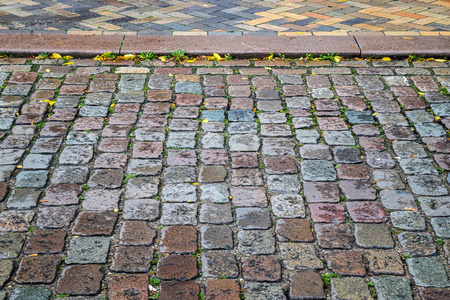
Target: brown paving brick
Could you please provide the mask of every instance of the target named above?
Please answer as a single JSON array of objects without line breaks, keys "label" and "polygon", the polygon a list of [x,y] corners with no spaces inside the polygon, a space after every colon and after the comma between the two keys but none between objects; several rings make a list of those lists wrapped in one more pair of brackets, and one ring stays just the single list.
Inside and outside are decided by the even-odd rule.
[{"label": "brown paving brick", "polygon": [[195,253],[197,250],[197,229],[192,226],[169,226],[171,227],[166,227],[161,230],[161,241],[160,250],[161,252],[182,254]]},{"label": "brown paving brick", "polygon": [[309,220],[299,219],[279,219],[276,224],[276,235],[278,240],[282,242],[310,242],[314,241],[314,237],[311,230],[311,226]]},{"label": "brown paving brick", "polygon": [[[93,80],[90,85],[89,90],[91,92],[114,92],[116,89],[116,83],[113,81]],[[77,86],[75,85],[72,87],[74,88]],[[64,87],[63,85],[62,89]]]},{"label": "brown paving brick", "polygon": [[206,283],[206,289],[205,293],[206,299],[211,300],[220,300],[224,299],[231,300],[237,300],[241,299],[240,296],[240,286],[236,280],[228,279],[209,279]]},{"label": "brown paving brick", "polygon": [[148,276],[145,274],[119,274],[110,278],[108,282],[108,298],[112,300],[147,300],[149,296],[148,293]]},{"label": "brown paving brick", "polygon": [[75,120],[73,128],[73,130],[79,131],[90,130],[100,130],[103,128],[104,120],[102,117],[83,117]]},{"label": "brown paving brick", "polygon": [[200,106],[201,103],[203,98],[202,95],[188,94],[177,94],[175,100],[176,105],[181,106]]},{"label": "brown paving brick", "polygon": [[108,120],[108,124],[117,125],[130,125],[135,123],[137,119],[137,114],[135,113],[114,113],[113,115],[109,116]]},{"label": "brown paving brick", "polygon": [[[63,85],[60,89],[60,95],[83,95],[85,92],[86,86],[84,85]],[[91,91],[95,91],[97,90],[93,90],[93,86],[90,87]]]},{"label": "brown paving brick", "polygon": [[58,264],[59,265],[61,261],[60,256],[38,256],[36,257],[24,257],[21,261],[14,280],[19,283],[44,283],[48,284],[53,282],[55,278]]},{"label": "brown paving brick", "polygon": [[195,256],[189,255],[167,255],[162,258],[158,261],[157,270],[157,277],[166,280],[181,280],[183,281],[192,279],[196,277],[198,273],[197,268],[197,261]]},{"label": "brown paving brick", "polygon": [[228,164],[228,154],[227,150],[224,150],[206,149],[202,151],[201,152],[200,159],[202,163],[206,164],[207,165],[224,165]]},{"label": "brown paving brick", "polygon": [[140,108],[141,105],[138,103],[117,103],[114,108],[115,113],[129,113],[133,112],[135,113],[139,112]]},{"label": "brown paving brick", "polygon": [[148,91],[147,94],[147,99],[151,102],[170,101],[172,98],[172,91],[170,90],[158,90],[156,91]]},{"label": "brown paving brick", "polygon": [[171,300],[175,299],[184,300],[197,300],[199,296],[200,290],[199,284],[193,281],[176,282],[172,281],[164,281],[161,285],[160,290],[160,294],[158,299],[163,300]]},{"label": "brown paving brick", "polygon": [[382,223],[388,221],[386,214],[383,209],[383,208],[379,203],[367,201],[360,201],[356,202],[347,202],[347,209],[351,218],[352,218],[354,222],[373,223]]},{"label": "brown paving brick", "polygon": [[144,104],[142,108],[143,110],[143,114],[164,114],[164,115],[169,113],[171,108],[171,104],[167,102],[158,102],[154,103],[150,103]]},{"label": "brown paving brick", "polygon": [[281,278],[281,265],[278,258],[275,256],[257,255],[254,255],[243,258],[242,263],[242,270],[244,279],[250,281],[261,281],[268,282],[279,281]]},{"label": "brown paving brick", "polygon": [[25,84],[33,84],[37,78],[38,77],[38,73],[36,72],[14,72],[10,78],[8,82],[10,83]]},{"label": "brown paving brick", "polygon": [[233,168],[255,168],[259,166],[257,154],[258,153],[252,152],[241,153],[237,152],[238,153],[231,153],[232,167]]},{"label": "brown paving brick", "polygon": [[432,156],[434,157],[434,158],[439,167],[447,171],[449,171],[450,169],[450,155],[446,154],[436,154]]},{"label": "brown paving brick", "polygon": [[315,222],[336,223],[340,223],[345,222],[345,215],[344,206],[339,204],[316,203],[309,205],[312,220]]},{"label": "brown paving brick", "polygon": [[120,233],[120,244],[127,245],[134,245],[139,246],[152,245],[154,240],[156,236],[156,231],[152,226],[150,222],[142,221],[125,221],[122,226]]},{"label": "brown paving brick", "polygon": [[342,118],[336,117],[318,117],[317,120],[319,124],[320,129],[323,130],[329,131],[340,130],[348,130],[348,126],[347,125]]},{"label": "brown paving brick", "polygon": [[[110,122],[108,122],[109,124],[103,129],[102,134],[103,137],[128,137],[129,135],[129,133],[132,127],[129,125],[108,125],[112,123]],[[111,121],[111,117],[110,120]]]},{"label": "brown paving brick", "polygon": [[8,183],[4,182],[0,182],[0,200],[1,202],[4,198],[8,190]]},{"label": "brown paving brick", "polygon": [[27,125],[32,124],[30,125],[36,124],[43,120],[43,116],[41,115],[19,115],[15,121],[16,126],[17,125]]},{"label": "brown paving brick", "polygon": [[233,98],[232,100],[231,98],[230,110],[252,110],[253,108],[253,99],[249,98]]},{"label": "brown paving brick", "polygon": [[337,173],[339,178],[342,179],[355,180],[359,180],[370,179],[370,172],[366,165],[350,164],[340,164],[337,169]]},{"label": "brown paving brick", "polygon": [[92,264],[88,265],[75,265],[64,268],[62,272],[58,281],[56,289],[57,293],[61,294],[80,295],[94,295],[99,293],[101,289],[101,281],[104,275],[104,269],[99,265]]},{"label": "brown paving brick", "polygon": [[168,151],[167,164],[170,165],[174,166],[181,165],[189,165],[193,166],[197,165],[197,156],[195,150],[170,150]]},{"label": "brown paving brick", "polygon": [[110,269],[116,272],[141,272],[145,273],[149,271],[153,257],[153,251],[154,251],[151,247],[143,246],[120,246],[116,248],[116,249],[113,261],[111,265]]},{"label": "brown paving brick", "polygon": [[161,142],[136,142],[133,146],[132,157],[135,158],[162,158],[163,147],[163,143]]},{"label": "brown paving brick", "polygon": [[320,247],[327,249],[352,249],[354,242],[354,238],[351,232],[350,228],[348,224],[342,223],[344,224],[315,224],[314,228],[317,235],[318,242]]},{"label": "brown paving brick", "polygon": [[292,157],[288,156],[279,156],[275,157],[271,157],[264,159],[265,171],[268,174],[293,174],[297,173],[297,168],[295,162],[295,161]]},{"label": "brown paving brick", "polygon": [[112,152],[116,153],[123,152],[127,151],[128,147],[128,142],[129,142],[127,138],[103,138],[99,144],[98,149],[98,150],[102,152]]},{"label": "brown paving brick", "polygon": [[44,201],[42,201],[42,205],[63,205],[78,204],[79,201],[78,196],[81,192],[81,186],[74,184],[59,184],[50,186],[45,190],[45,194]]},{"label": "brown paving brick", "polygon": [[327,266],[334,272],[339,275],[348,276],[365,276],[366,274],[365,263],[364,265],[363,257],[361,253],[356,251],[328,251],[325,256],[327,262]]},{"label": "brown paving brick", "polygon": [[339,194],[339,190],[336,184],[332,183],[312,182],[304,182],[304,194],[308,202],[339,202],[340,197]]},{"label": "brown paving brick", "polygon": [[45,231],[38,231],[33,235],[29,237],[23,251],[26,254],[53,254],[60,253],[63,251],[65,236],[66,238],[66,232],[61,230],[47,230]]},{"label": "brown paving brick", "polygon": [[376,190],[374,189],[369,181],[355,180],[341,180],[339,183],[339,187],[341,188],[342,192],[347,200],[376,200]]},{"label": "brown paving brick", "polygon": [[203,103],[204,104],[206,109],[213,110],[223,109],[227,109],[228,105],[228,99],[226,98],[206,98]]},{"label": "brown paving brick", "polygon": [[450,153],[450,141],[446,138],[441,138],[425,137],[427,138],[422,138],[423,143],[426,145],[429,150],[429,151],[441,153]]},{"label": "brown paving brick", "polygon": [[420,290],[420,292],[421,298],[424,300],[445,300],[450,298],[450,290],[446,289],[426,288],[424,288]]},{"label": "brown paving brick", "polygon": [[117,220],[118,215],[114,212],[106,212],[104,211],[98,212],[82,211],[77,217],[74,223],[74,227],[72,229],[72,233],[75,235],[91,236],[92,235],[111,235],[113,232],[114,226]]},{"label": "brown paving brick", "polygon": [[68,74],[67,73],[66,78],[64,81],[65,84],[76,85],[86,85],[89,81],[89,75],[85,74]]},{"label": "brown paving brick", "polygon": [[427,106],[425,102],[417,97],[398,97],[397,100],[398,101],[400,105],[402,105],[405,110],[425,109]]},{"label": "brown paving brick", "polygon": [[291,281],[289,293],[290,299],[324,299],[326,296],[321,275],[317,272],[313,270],[302,270],[291,275],[290,280]]},{"label": "brown paving brick", "polygon": [[126,154],[122,153],[103,153],[99,155],[98,155],[96,159],[94,164],[94,168],[99,169],[120,169],[124,168],[127,162],[127,158]]},{"label": "brown paving brick", "polygon": [[376,275],[388,275],[386,274],[395,275],[403,275],[404,273],[402,261],[399,254],[396,250],[365,250],[364,255],[368,261],[368,268],[370,272]]}]

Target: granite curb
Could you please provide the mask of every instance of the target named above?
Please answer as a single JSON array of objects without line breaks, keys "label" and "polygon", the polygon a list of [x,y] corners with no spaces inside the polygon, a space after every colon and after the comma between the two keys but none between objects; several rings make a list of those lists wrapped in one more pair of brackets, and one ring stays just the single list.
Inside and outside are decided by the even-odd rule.
[{"label": "granite curb", "polygon": [[100,36],[78,35],[74,36],[66,35],[36,34],[0,34],[0,49],[3,53],[19,56],[35,55],[44,52],[51,53],[55,52],[65,55],[70,55],[80,57],[91,57],[108,51],[124,54],[130,53],[151,52],[162,55],[166,55],[175,50],[185,50],[188,55],[210,55],[215,52],[219,54],[229,54],[237,58],[262,57],[266,56],[270,53],[280,53],[288,57],[296,57],[303,56],[308,53],[315,55],[330,53],[336,53],[344,57],[381,57],[385,56],[402,57],[412,54],[437,57],[450,57],[450,38],[445,36],[417,36],[375,37],[359,36],[348,37],[342,36],[300,36],[296,37],[278,36],[187,36]]}]

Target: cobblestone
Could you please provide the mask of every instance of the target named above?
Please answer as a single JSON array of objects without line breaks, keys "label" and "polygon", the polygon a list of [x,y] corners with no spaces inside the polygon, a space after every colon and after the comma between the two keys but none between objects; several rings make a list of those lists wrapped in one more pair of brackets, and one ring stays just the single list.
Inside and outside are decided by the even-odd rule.
[{"label": "cobblestone", "polygon": [[[3,203],[0,219],[0,283],[3,288],[0,299],[48,299],[50,295],[69,294],[69,299],[146,299],[159,293],[159,299],[238,299],[244,296],[248,299],[370,299],[375,291],[380,299],[445,299],[449,280],[444,268],[449,260],[450,209],[447,189],[450,151],[446,130],[450,126],[448,96],[439,91],[441,85],[449,88],[445,62],[421,61],[343,60],[339,63],[321,60],[242,60],[181,62],[143,61],[138,68],[132,60],[98,61],[73,59],[74,64],[62,66],[63,60],[15,60],[9,58],[0,60],[0,82],[6,87],[0,93],[0,198]],[[333,277],[329,286],[324,286],[320,273],[332,273],[342,277]],[[33,100],[56,100],[53,105]],[[283,26],[282,19],[273,26]]]}]

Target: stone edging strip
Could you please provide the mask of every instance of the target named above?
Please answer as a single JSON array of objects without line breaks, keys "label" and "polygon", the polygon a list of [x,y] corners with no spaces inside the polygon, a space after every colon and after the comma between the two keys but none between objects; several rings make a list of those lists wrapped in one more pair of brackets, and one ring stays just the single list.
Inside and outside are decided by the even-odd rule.
[{"label": "stone edging strip", "polygon": [[32,34],[0,34],[0,51],[17,56],[35,55],[44,52],[51,53],[56,52],[62,55],[70,55],[78,57],[91,57],[109,51],[122,54],[148,52],[164,55],[174,50],[185,50],[188,55],[210,55],[215,52],[222,55],[229,54],[237,58],[260,57],[266,56],[270,53],[280,53],[289,57],[299,57],[309,53],[315,55],[330,53],[336,53],[344,57],[381,57],[386,56],[401,57],[413,54],[435,57],[450,57],[450,37],[436,36],[417,36],[413,37],[391,36],[299,36],[295,37],[279,36],[127,36],[123,35],[107,36]]}]

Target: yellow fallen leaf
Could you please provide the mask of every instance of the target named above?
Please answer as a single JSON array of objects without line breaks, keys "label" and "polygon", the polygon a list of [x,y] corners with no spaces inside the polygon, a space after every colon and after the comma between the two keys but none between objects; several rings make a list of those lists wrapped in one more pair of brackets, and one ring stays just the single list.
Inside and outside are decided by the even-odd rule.
[{"label": "yellow fallen leaf", "polygon": [[316,75],[316,73],[312,73],[311,75]]},{"label": "yellow fallen leaf", "polygon": [[114,108],[116,105],[117,104],[113,103],[109,106],[112,108]]},{"label": "yellow fallen leaf", "polygon": [[120,210],[118,209],[114,209],[114,212],[118,212]]},{"label": "yellow fallen leaf", "polygon": [[223,58],[219,55],[216,53],[214,53],[213,56],[214,60],[223,60]]},{"label": "yellow fallen leaf", "polygon": [[408,40],[412,40],[414,38],[408,37],[403,37],[403,39]]},{"label": "yellow fallen leaf", "polygon": [[417,210],[409,207],[405,207],[402,209],[407,210],[408,210],[412,211],[417,212]]},{"label": "yellow fallen leaf", "polygon": [[201,122],[204,123],[208,123],[209,121],[209,119],[205,119]]},{"label": "yellow fallen leaf", "polygon": [[69,60],[73,59],[73,57],[68,55],[64,56],[63,57],[64,60]]},{"label": "yellow fallen leaf", "polygon": [[420,95],[425,95],[425,93],[419,92],[417,92],[419,96]]},{"label": "yellow fallen leaf", "polygon": [[229,199],[232,200],[234,198],[231,196],[229,196]]},{"label": "yellow fallen leaf", "polygon": [[445,62],[448,60],[442,59],[435,59],[435,61],[440,62]]},{"label": "yellow fallen leaf", "polygon": [[123,58],[126,60],[130,60],[135,58],[135,55],[133,54],[127,54],[123,55]]},{"label": "yellow fallen leaf", "polygon": [[264,69],[271,70],[273,69],[269,67],[265,67],[266,68]]},{"label": "yellow fallen leaf", "polygon": [[192,60],[187,60],[184,62],[191,63],[192,63],[196,61],[196,59],[190,59]]},{"label": "yellow fallen leaf", "polygon": [[63,65],[71,65],[75,63],[72,62],[68,62],[66,63],[61,64]]},{"label": "yellow fallen leaf", "polygon": [[159,59],[163,62],[167,61],[166,60],[164,56],[160,56]]},{"label": "yellow fallen leaf", "polygon": [[37,254],[31,254],[28,256],[33,257],[35,257],[39,255]]},{"label": "yellow fallen leaf", "polygon": [[193,185],[197,185],[199,184],[195,182],[194,184],[193,182]]},{"label": "yellow fallen leaf", "polygon": [[335,57],[335,62],[340,62],[342,59],[342,57],[338,56]]},{"label": "yellow fallen leaf", "polygon": [[19,169],[23,168],[23,165],[18,165],[17,168]]},{"label": "yellow fallen leaf", "polygon": [[45,102],[49,104],[51,106],[53,106],[56,101],[52,101],[47,99],[45,100],[41,100],[37,102]]},{"label": "yellow fallen leaf", "polygon": [[389,57],[384,57],[382,58],[381,59],[381,60],[386,61],[391,61],[391,58]]},{"label": "yellow fallen leaf", "polygon": [[439,116],[435,116],[435,120],[438,121],[441,119]]},{"label": "yellow fallen leaf", "polygon": [[78,238],[80,236],[73,236],[73,238]]},{"label": "yellow fallen leaf", "polygon": [[378,114],[379,113],[373,113],[372,116],[374,116]]},{"label": "yellow fallen leaf", "polygon": [[303,33],[304,32],[298,32],[295,34],[299,35]]},{"label": "yellow fallen leaf", "polygon": [[62,56],[61,55],[57,53],[53,53],[51,56],[51,58],[56,59],[62,59]]},{"label": "yellow fallen leaf", "polygon": [[52,71],[49,69],[45,69],[45,70],[47,73]]},{"label": "yellow fallen leaf", "polygon": [[271,54],[267,57],[266,58],[267,60],[271,60],[273,58],[273,54]]}]

